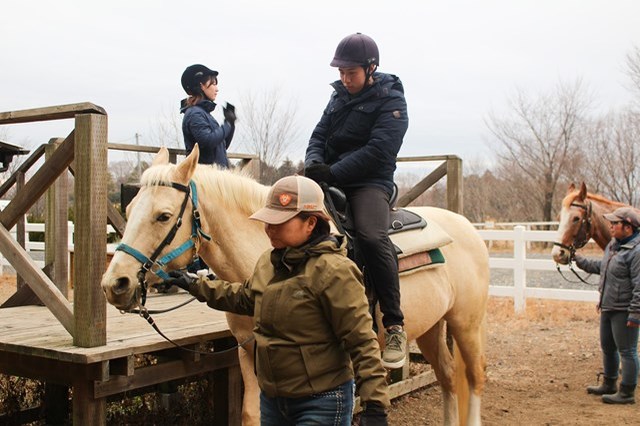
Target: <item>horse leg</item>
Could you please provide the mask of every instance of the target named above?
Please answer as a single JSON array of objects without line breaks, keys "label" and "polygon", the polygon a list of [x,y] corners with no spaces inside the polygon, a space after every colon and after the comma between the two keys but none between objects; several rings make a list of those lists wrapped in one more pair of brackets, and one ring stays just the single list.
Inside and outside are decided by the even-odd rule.
[{"label": "horse leg", "polygon": [[456,393],[455,376],[456,372],[453,358],[447,346],[446,342],[445,321],[441,320],[424,334],[417,338],[416,342],[423,355],[430,364],[441,386],[443,399],[444,417],[444,425],[458,425],[459,420],[458,413],[458,403]]},{"label": "horse leg", "polygon": [[[242,414],[242,422],[243,426],[258,426],[260,422],[259,386],[254,371],[254,341],[251,340],[238,349],[239,362],[243,381],[244,388]],[[253,337],[253,321],[251,317],[238,315],[227,313],[227,320],[230,330],[239,343],[245,342]]]},{"label": "horse leg", "polygon": [[485,328],[484,321],[474,322],[466,327],[457,327],[455,324],[448,323],[456,343],[456,347],[463,362],[460,367],[465,369],[465,375],[468,386],[468,402],[466,415],[467,419],[466,424],[470,426],[481,425],[481,398],[486,378],[485,374],[486,364],[484,353],[484,332]]}]

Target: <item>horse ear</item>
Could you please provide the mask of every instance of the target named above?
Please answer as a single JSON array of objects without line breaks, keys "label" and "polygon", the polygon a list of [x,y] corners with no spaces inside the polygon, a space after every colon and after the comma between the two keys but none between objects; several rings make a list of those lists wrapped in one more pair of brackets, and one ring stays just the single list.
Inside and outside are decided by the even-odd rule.
[{"label": "horse ear", "polygon": [[174,178],[181,183],[188,184],[193,174],[198,163],[199,155],[199,149],[198,144],[195,144],[191,152],[182,163],[179,164],[176,168],[176,173]]},{"label": "horse ear", "polygon": [[168,164],[169,160],[169,152],[167,148],[165,147],[161,147],[161,148],[154,158],[152,162],[151,166],[159,165]]},{"label": "horse ear", "polygon": [[580,200],[585,200],[587,197],[587,188],[585,183],[583,181],[581,184],[580,191],[578,196]]},{"label": "horse ear", "polygon": [[576,187],[574,183],[572,182],[569,186],[567,192],[568,193],[570,193],[576,190]]}]

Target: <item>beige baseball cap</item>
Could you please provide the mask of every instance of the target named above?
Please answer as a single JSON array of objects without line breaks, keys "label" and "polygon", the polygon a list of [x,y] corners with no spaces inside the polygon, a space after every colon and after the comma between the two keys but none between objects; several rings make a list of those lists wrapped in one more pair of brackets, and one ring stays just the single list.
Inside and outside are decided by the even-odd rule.
[{"label": "beige baseball cap", "polygon": [[301,212],[308,212],[313,213],[328,221],[330,219],[324,207],[324,195],[322,190],[316,182],[304,176],[295,175],[282,178],[273,185],[269,193],[266,206],[262,208],[249,217],[251,219],[258,220],[268,224],[278,225],[283,223],[294,217]]}]

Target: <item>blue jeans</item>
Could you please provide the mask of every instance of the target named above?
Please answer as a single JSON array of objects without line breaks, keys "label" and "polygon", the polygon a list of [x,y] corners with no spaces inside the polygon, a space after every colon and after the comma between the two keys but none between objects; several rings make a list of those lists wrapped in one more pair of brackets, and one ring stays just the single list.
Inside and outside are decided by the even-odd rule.
[{"label": "blue jeans", "polygon": [[354,402],[355,384],[353,378],[345,383],[331,390],[306,397],[295,398],[279,397],[269,398],[261,392],[260,397],[260,408],[261,426],[312,425],[321,425],[350,426],[351,424]]},{"label": "blue jeans", "polygon": [[626,311],[602,311],[600,321],[600,333],[601,347],[603,354],[604,377],[613,378],[618,378],[618,370],[621,364],[622,379],[620,384],[636,387],[638,379],[639,363],[637,350],[639,335],[639,328],[626,326],[628,314]]}]

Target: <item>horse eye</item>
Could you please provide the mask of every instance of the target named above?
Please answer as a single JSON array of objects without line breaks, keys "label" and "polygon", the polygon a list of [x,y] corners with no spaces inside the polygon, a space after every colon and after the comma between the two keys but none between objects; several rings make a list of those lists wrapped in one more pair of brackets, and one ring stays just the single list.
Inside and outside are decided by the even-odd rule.
[{"label": "horse eye", "polygon": [[576,217],[573,218],[573,223],[578,223],[580,220],[580,218],[576,216]]},{"label": "horse eye", "polygon": [[168,213],[162,213],[157,219],[157,221],[162,222],[168,222],[171,217],[172,216]]}]

